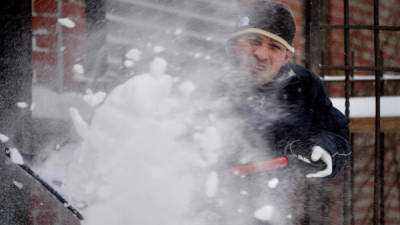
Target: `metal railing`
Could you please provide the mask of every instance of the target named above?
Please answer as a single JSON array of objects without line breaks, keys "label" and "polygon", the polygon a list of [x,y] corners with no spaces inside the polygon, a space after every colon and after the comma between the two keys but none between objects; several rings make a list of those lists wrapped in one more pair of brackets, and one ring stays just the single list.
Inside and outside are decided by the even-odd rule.
[{"label": "metal railing", "polygon": [[[385,71],[400,72],[400,67],[388,67],[384,66],[380,42],[380,31],[389,31],[396,32],[400,31],[400,26],[383,26],[379,24],[379,0],[373,0],[373,24],[369,25],[365,25],[349,24],[349,17],[350,13],[349,6],[349,0],[343,0],[343,6],[344,24],[325,24],[321,23],[320,16],[323,2],[319,0],[313,0],[309,1],[304,1],[306,25],[305,26],[306,48],[305,53],[306,63],[306,67],[313,70],[319,70],[323,77],[326,71],[339,70],[344,71],[345,75],[344,83],[345,87],[344,93],[345,99],[345,116],[350,117],[350,98],[354,81],[354,71],[373,71],[375,76],[375,80],[365,80],[375,82],[375,119],[374,172],[372,175],[374,178],[374,193],[372,209],[373,213],[372,221],[374,225],[385,224],[385,201],[387,194],[385,197],[384,148],[384,134],[381,129],[381,121],[380,102],[384,87],[381,78]],[[354,64],[354,53],[350,49],[350,30],[373,30],[374,54],[374,66],[359,66]],[[339,29],[344,31],[344,64],[339,66],[327,65],[324,59],[324,52],[321,47],[321,33],[334,29]],[[343,224],[355,225],[354,203],[356,200],[354,172],[354,166],[355,162],[353,153],[343,173]],[[352,147],[354,140],[354,133],[349,134]],[[311,224],[306,220],[305,224]],[[365,221],[369,215],[366,215]]]}]

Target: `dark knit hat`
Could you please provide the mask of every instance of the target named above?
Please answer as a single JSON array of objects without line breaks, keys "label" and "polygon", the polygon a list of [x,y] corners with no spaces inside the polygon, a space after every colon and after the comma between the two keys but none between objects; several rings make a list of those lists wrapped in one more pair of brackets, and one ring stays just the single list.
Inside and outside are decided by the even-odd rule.
[{"label": "dark knit hat", "polygon": [[296,30],[296,26],[293,14],[289,8],[285,5],[281,3],[273,1],[263,0],[257,0],[254,2],[250,3],[246,6],[241,14],[240,19],[237,25],[237,31],[233,35],[231,39],[235,38],[243,34],[248,33],[256,33],[264,35],[268,37],[277,41],[283,45],[290,51],[294,53],[293,41],[295,36]]}]

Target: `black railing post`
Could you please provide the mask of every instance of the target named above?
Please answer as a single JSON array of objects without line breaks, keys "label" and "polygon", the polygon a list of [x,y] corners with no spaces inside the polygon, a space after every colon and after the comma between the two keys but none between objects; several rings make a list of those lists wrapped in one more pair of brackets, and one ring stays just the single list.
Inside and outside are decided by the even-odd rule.
[{"label": "black railing post", "polygon": [[[344,62],[345,66],[349,66],[350,64],[350,59],[349,32],[349,28],[346,26],[349,25],[349,2],[348,0],[344,0],[344,24],[346,28],[344,30],[344,46],[345,50],[344,55]],[[348,178],[348,166],[346,165],[343,172],[343,181],[344,179],[343,186],[343,224],[346,225],[348,220],[348,183],[349,185]],[[348,119],[350,117],[349,104],[350,106],[349,89],[350,71],[349,69],[345,69],[345,115]]]},{"label": "black railing post", "polygon": [[381,155],[380,146],[381,148],[380,139],[380,100],[381,92],[380,87],[381,81],[380,83],[381,70],[380,59],[379,55],[380,51],[379,24],[379,0],[374,0],[374,27],[375,25],[374,34],[374,49],[375,71],[375,124],[375,145],[374,176],[374,185],[373,218],[373,224],[377,225],[381,222],[380,219],[380,207],[379,207],[381,203],[380,194],[381,185],[379,177],[381,175],[380,171]]},{"label": "black railing post", "polygon": [[[355,199],[354,196],[354,175],[355,177],[354,169],[354,156],[355,152],[354,147],[354,135],[355,134],[350,131],[350,146],[352,150],[352,153],[350,157],[350,211],[351,221],[351,225],[355,225],[354,210]],[[352,79],[351,81],[350,79],[350,88],[349,86],[350,91],[349,95],[353,97],[354,91],[354,83]],[[351,55],[351,64],[353,67],[355,62],[354,59],[354,53],[352,50]],[[354,72],[353,68],[350,72],[350,77],[353,79],[354,77]]]},{"label": "black railing post", "polygon": [[380,224],[383,225],[385,224],[385,220],[384,222],[385,216],[385,197],[384,193],[385,189],[384,187],[385,183],[384,178],[385,177],[384,170],[384,161],[385,155],[384,146],[384,138],[385,136],[383,132],[381,132],[380,135],[380,148],[381,152],[379,160],[380,160],[380,177],[379,175],[380,183],[380,208]]},{"label": "black railing post", "polygon": [[321,5],[320,0],[313,0],[309,1],[304,1],[305,17],[306,22],[304,26],[306,43],[305,44],[305,67],[318,74],[320,67],[321,59],[320,54],[321,50],[320,48],[321,44],[320,15],[320,11]]},{"label": "black railing post", "polygon": [[350,145],[353,151],[353,152],[350,157],[350,167],[351,167],[350,171],[351,177],[350,181],[351,191],[350,207],[351,219],[351,225],[355,225],[354,208],[355,202],[355,198],[354,187],[355,189],[354,182],[354,175],[355,177],[354,168],[354,133],[351,133],[350,136]]}]

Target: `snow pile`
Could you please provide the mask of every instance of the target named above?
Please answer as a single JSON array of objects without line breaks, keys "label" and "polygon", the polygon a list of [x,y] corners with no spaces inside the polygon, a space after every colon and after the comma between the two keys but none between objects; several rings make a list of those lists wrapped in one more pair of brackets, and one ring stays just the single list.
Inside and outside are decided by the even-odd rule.
[{"label": "snow pile", "polygon": [[201,117],[197,114],[204,109],[204,105],[190,98],[197,87],[188,80],[181,83],[166,73],[168,64],[165,59],[156,57],[150,66],[150,73],[135,76],[113,90],[101,106],[97,109],[89,126],[81,118],[76,108],[70,110],[76,130],[84,139],[82,146],[75,154],[64,189],[75,205],[87,205],[87,208],[81,209],[86,218],[86,225],[116,224],[197,224],[197,219],[185,218],[196,203],[192,202],[195,193],[202,193],[202,195],[215,196],[218,189],[218,178],[215,172],[208,177],[210,167],[218,162],[221,146],[220,134],[215,116],[205,113]]}]

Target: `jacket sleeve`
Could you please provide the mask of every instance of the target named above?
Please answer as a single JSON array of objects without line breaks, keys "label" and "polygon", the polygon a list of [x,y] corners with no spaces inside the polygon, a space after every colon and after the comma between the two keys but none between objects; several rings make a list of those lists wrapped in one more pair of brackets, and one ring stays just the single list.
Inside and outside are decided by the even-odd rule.
[{"label": "jacket sleeve", "polygon": [[313,100],[311,110],[312,117],[311,134],[307,141],[311,144],[320,146],[330,153],[333,161],[333,171],[331,177],[335,176],[344,166],[351,153],[351,149],[349,143],[349,120],[337,109],[333,106],[331,101],[327,96],[326,92],[321,80],[314,75],[311,83],[313,87],[311,94]]}]

